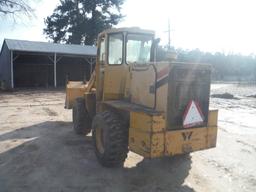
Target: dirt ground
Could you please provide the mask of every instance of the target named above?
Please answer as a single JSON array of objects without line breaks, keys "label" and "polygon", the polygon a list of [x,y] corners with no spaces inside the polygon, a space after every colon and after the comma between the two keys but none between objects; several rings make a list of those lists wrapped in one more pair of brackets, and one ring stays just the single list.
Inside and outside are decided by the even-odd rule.
[{"label": "dirt ground", "polygon": [[9,93],[0,93],[0,191],[18,191],[32,192],[49,191],[59,192],[74,191],[115,191],[120,192],[145,191],[149,192],[164,191],[200,192],[211,191],[235,192],[248,191],[256,191],[256,99],[248,96],[256,93],[256,87],[248,85],[214,84],[212,88],[212,93],[219,93],[230,92],[240,99],[231,100],[214,98],[211,99],[211,108],[220,108],[219,115],[219,127],[217,148],[193,153],[187,157],[179,157],[148,160],[130,152],[123,168],[108,169],[99,165],[93,151],[90,135],[85,137],[74,134],[71,121],[71,111],[63,109],[65,91],[43,90],[21,90]]}]

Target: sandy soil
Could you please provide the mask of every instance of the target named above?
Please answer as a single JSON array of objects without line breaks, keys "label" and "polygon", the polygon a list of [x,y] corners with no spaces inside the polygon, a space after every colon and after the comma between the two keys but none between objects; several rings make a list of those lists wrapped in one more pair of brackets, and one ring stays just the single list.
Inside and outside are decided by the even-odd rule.
[{"label": "sandy soil", "polygon": [[167,158],[151,160],[145,159],[131,152],[125,163],[125,167],[113,169],[104,168],[99,165],[93,152],[90,135],[85,137],[75,135],[72,129],[71,116],[71,111],[63,108],[65,95],[63,91],[23,90],[7,93],[0,93],[0,191],[52,191],[56,192],[77,191],[155,191],[181,191],[185,192],[202,191],[236,191],[256,191],[256,127],[254,123],[256,115],[256,98],[245,97],[256,93],[256,87],[250,86],[243,86],[219,84],[212,86],[212,93],[220,93],[229,92],[240,98],[239,100],[211,99],[211,107],[220,109],[219,114],[219,127],[217,148],[204,151],[196,152],[186,157]]}]

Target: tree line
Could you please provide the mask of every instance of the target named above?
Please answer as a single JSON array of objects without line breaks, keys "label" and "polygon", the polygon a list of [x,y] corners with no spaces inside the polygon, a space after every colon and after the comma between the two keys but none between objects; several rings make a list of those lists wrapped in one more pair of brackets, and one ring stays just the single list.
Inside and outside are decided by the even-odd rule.
[{"label": "tree line", "polygon": [[188,51],[180,49],[177,50],[178,56],[177,60],[180,61],[189,62],[193,62],[208,63],[212,65],[212,78],[213,80],[224,81],[256,81],[256,56],[252,54],[247,56],[245,55],[230,53],[231,54],[226,54],[219,52],[213,53],[207,52],[203,52],[198,49],[189,51]]},{"label": "tree line", "polygon": [[[219,52],[212,53],[210,52],[204,52],[197,49],[193,50],[177,49],[173,48],[173,50],[177,55],[177,61],[181,62],[204,63],[212,65],[212,80],[219,81],[256,81],[256,55],[252,54],[248,56],[234,53],[226,54]],[[158,52],[158,56],[157,60],[164,60],[167,56],[168,52],[164,47],[159,47]]]}]

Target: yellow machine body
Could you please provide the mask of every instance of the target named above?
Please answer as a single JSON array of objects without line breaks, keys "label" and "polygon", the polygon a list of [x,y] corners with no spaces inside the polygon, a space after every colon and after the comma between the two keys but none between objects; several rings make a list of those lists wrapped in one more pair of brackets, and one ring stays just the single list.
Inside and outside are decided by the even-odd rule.
[{"label": "yellow machine body", "polygon": [[165,156],[170,156],[211,148],[216,146],[217,132],[217,120],[218,110],[213,110],[209,112],[208,127],[198,127],[184,129],[180,130],[170,131],[166,130],[165,120],[162,116],[156,115],[150,115],[145,113],[131,112],[130,126],[129,131],[129,149],[132,151],[145,157],[149,157],[151,158]]},{"label": "yellow machine body", "polygon": [[[90,95],[95,94],[95,100],[86,99],[86,103],[95,106],[95,113],[101,112],[105,110],[113,110],[125,116],[129,123],[129,150],[145,157],[152,158],[166,156],[170,156],[216,147],[218,110],[209,110],[205,111],[207,118],[205,124],[197,127],[185,128],[180,125],[171,127],[172,121],[171,110],[169,106],[176,106],[175,102],[171,102],[170,100],[176,101],[173,95],[178,89],[176,84],[171,85],[172,75],[176,76],[176,72],[171,73],[177,66],[182,74],[176,77],[179,86],[182,78],[189,78],[185,83],[189,84],[190,80],[198,83],[199,89],[201,84],[205,81],[201,76],[205,75],[205,70],[202,72],[189,73],[198,69],[209,68],[209,65],[180,63],[174,61],[164,62],[157,62],[153,61],[141,64],[133,63],[127,63],[125,57],[125,50],[129,46],[125,44],[128,34],[133,34],[150,35],[154,38],[154,32],[135,28],[123,28],[119,29],[113,29],[107,30],[99,34],[97,43],[98,49],[95,71],[87,85],[71,83],[67,84],[66,108],[70,108],[75,98],[82,95]],[[110,64],[108,60],[110,48],[108,44],[111,34],[121,34],[123,39],[122,47],[119,48],[122,52],[121,64]],[[185,94],[179,96],[179,102],[188,99]],[[182,105],[179,106],[177,101],[177,111],[180,110]],[[187,70],[187,74],[183,74],[182,68]],[[207,86],[206,90],[209,91],[210,81]],[[191,97],[197,93],[200,97],[200,93],[194,92]],[[207,96],[209,100],[209,92]]]}]

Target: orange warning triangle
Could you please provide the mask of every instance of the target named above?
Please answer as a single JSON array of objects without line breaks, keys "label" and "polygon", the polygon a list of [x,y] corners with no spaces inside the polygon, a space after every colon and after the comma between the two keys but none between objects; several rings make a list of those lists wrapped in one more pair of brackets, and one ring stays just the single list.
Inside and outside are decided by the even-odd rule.
[{"label": "orange warning triangle", "polygon": [[188,105],[187,105],[183,118],[183,127],[185,128],[194,127],[192,126],[202,125],[204,121],[204,117],[200,108],[199,104],[193,100],[192,99]]}]

